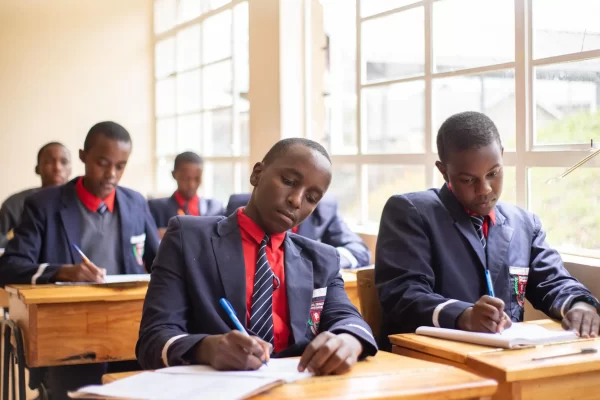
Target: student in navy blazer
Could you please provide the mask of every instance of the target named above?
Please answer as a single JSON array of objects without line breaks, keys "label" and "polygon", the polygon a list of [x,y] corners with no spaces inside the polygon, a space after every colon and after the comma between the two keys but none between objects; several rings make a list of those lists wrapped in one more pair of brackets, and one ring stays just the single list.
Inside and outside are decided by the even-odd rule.
[{"label": "student in navy blazer", "polygon": [[[501,331],[513,322],[523,321],[525,297],[535,307],[554,319],[562,320],[564,329],[574,329],[584,337],[597,336],[600,320],[597,301],[585,287],[567,272],[557,251],[551,248],[546,241],[546,235],[537,216],[513,205],[498,201],[502,190],[502,148],[498,132],[492,121],[483,114],[467,112],[450,117],[441,127],[438,134],[439,169],[447,183],[440,189],[394,196],[389,199],[382,214],[376,252],[375,277],[383,312],[383,338],[390,334],[412,332],[420,326],[429,326],[487,332]],[[486,282],[486,272],[491,276],[491,287]]]},{"label": "student in navy blazer", "polygon": [[[334,198],[327,196],[319,202],[319,203],[312,214],[308,217],[295,229],[294,233],[315,240],[319,241],[337,248],[340,253],[340,266],[344,269],[349,269],[361,267],[369,265],[371,257],[370,252],[359,236],[350,230],[338,213],[338,203]],[[226,215],[231,215],[237,208],[245,206],[248,202],[250,198],[250,194],[234,194],[231,195],[226,208]]]},{"label": "student in navy blazer", "polygon": [[[101,122],[91,128],[85,140],[84,149],[80,151],[80,159],[85,165],[85,176],[76,178],[63,186],[43,189],[26,199],[21,222],[0,260],[0,285],[15,284],[41,284],[61,281],[84,282],[103,282],[106,274],[133,274],[146,272],[144,266],[150,268],[158,247],[157,229],[142,195],[132,190],[117,186],[132,149],[131,136],[122,126],[113,122]],[[93,364],[53,367],[47,369],[47,374],[44,378],[44,369],[31,369],[30,387],[37,388],[42,380],[50,392],[53,400],[68,399],[67,392],[88,384],[100,384],[102,375],[108,371],[118,371],[124,368],[140,368],[134,363],[99,363]],[[73,245],[77,245],[90,260],[85,260]]]},{"label": "student in navy blazer", "polygon": [[[269,357],[274,345],[278,357],[302,355],[298,370],[309,369],[319,374],[344,373],[360,358],[375,354],[377,350],[371,331],[347,297],[338,267],[339,255],[334,248],[288,232],[311,212],[327,189],[331,178],[331,164],[326,151],[318,143],[305,139],[293,138],[279,141],[254,168],[250,180],[255,189],[247,206],[226,218],[222,217],[193,218],[184,216],[171,219],[153,267],[153,273],[144,306],[136,355],[142,366],[147,369],[184,364],[208,364],[218,369],[258,369]],[[257,321],[254,335],[248,337],[239,332],[219,302],[222,297],[228,299],[245,329],[250,330],[255,315],[268,318],[261,324]],[[254,264],[248,262],[252,253],[248,253],[246,230],[249,223],[261,238],[267,233]],[[289,337],[283,337],[284,346],[277,349],[281,332],[289,332]],[[280,247],[271,250],[269,239],[282,241]],[[284,257],[275,262],[278,250]],[[261,253],[266,246],[267,263]],[[278,304],[282,298],[287,298],[287,304]],[[260,283],[264,273],[267,277],[265,283]],[[259,306],[262,296],[267,300]],[[252,298],[252,311],[248,306]]]},{"label": "student in navy blazer", "polygon": [[159,229],[159,236],[164,235],[169,219],[178,215],[211,216],[217,216],[224,215],[225,210],[222,203],[218,200],[198,196],[197,192],[202,183],[203,165],[203,159],[197,154],[193,152],[185,152],[176,156],[174,163],[174,168],[171,174],[177,183],[177,191],[170,197],[149,200],[149,207],[152,215]]}]

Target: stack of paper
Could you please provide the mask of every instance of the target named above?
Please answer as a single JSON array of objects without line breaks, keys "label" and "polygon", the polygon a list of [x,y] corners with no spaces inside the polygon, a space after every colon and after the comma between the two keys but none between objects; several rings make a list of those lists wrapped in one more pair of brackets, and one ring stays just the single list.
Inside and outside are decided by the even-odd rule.
[{"label": "stack of paper", "polygon": [[501,333],[479,333],[450,329],[430,327],[419,327],[416,331],[417,334],[451,340],[471,343],[494,347],[506,348],[511,349],[578,340],[578,336],[574,332],[561,330],[557,331],[549,330],[541,326],[533,324],[514,323],[511,327],[505,330]]},{"label": "stack of paper", "polygon": [[310,377],[311,373],[301,373],[297,371],[298,359],[271,359],[268,366],[264,366],[256,371],[217,371],[207,366],[180,366],[167,368],[151,372],[143,372],[106,385],[98,386],[87,386],[69,394],[70,398],[107,399],[134,399],[159,400],[182,399],[208,399],[235,400],[248,398],[279,385]]}]

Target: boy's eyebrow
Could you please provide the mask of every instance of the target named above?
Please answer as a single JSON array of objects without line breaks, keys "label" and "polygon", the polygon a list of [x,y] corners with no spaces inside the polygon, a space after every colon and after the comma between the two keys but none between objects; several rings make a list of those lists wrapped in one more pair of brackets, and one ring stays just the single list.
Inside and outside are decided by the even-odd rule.
[{"label": "boy's eyebrow", "polygon": [[[460,172],[457,174],[462,175],[463,175],[471,177],[476,177],[476,175],[473,175],[467,172]],[[493,170],[501,166],[500,164],[497,164],[488,170],[488,173]]]},{"label": "boy's eyebrow", "polygon": [[293,168],[289,167],[285,168],[282,168],[283,172],[285,172],[290,173],[297,176],[297,177],[302,178],[304,177],[302,173],[301,173],[297,170]]}]

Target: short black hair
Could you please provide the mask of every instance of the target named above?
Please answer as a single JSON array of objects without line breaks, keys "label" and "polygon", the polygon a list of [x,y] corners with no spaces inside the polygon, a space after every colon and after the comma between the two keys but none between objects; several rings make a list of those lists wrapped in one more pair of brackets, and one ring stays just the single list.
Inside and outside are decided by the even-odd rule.
[{"label": "short black hair", "polygon": [[85,139],[84,146],[84,151],[88,151],[92,147],[94,142],[97,137],[102,136],[114,140],[125,143],[132,143],[130,135],[126,129],[118,123],[110,121],[104,121],[96,124],[90,129]]},{"label": "short black hair", "polygon": [[42,146],[38,152],[37,157],[37,165],[39,165],[43,152],[50,147],[55,146],[60,146],[66,149],[68,149],[62,143],[58,142],[50,142]]},{"label": "short black hair", "polygon": [[487,146],[495,142],[502,146],[501,139],[497,127],[489,117],[482,113],[478,112],[469,111],[453,115],[447,119],[441,126],[437,135],[437,145],[438,155],[442,163],[446,163],[449,152],[454,151],[460,152],[471,149],[476,149]]},{"label": "short black hair", "polygon": [[272,147],[263,158],[262,162],[267,165],[271,163],[278,158],[284,154],[291,147],[298,144],[309,148],[320,153],[331,163],[331,159],[326,149],[319,143],[309,139],[295,137],[293,138],[288,138],[280,140],[272,146]]},{"label": "short black hair", "polygon": [[176,156],[174,163],[174,170],[177,170],[179,166],[180,166],[185,163],[193,163],[201,166],[205,163],[204,162],[203,158],[199,155],[193,152],[187,151],[189,152],[184,152]]}]

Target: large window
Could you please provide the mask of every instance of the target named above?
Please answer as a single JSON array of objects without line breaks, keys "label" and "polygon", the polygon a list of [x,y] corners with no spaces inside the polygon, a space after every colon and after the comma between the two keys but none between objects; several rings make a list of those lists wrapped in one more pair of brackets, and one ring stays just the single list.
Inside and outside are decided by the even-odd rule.
[{"label": "large window", "polygon": [[175,189],[176,185],[171,176],[174,158],[181,151],[195,151],[206,159],[202,194],[226,202],[231,193],[248,191],[248,161],[249,145],[248,112],[248,1],[224,0],[156,0],[154,16],[155,38],[155,92],[157,189],[155,195],[170,195]]},{"label": "large window", "polygon": [[[434,166],[436,160],[435,135],[442,121],[453,113],[470,110],[486,112],[499,126],[505,149],[505,181],[503,199],[540,214],[551,244],[567,251],[600,250],[600,215],[597,210],[600,162],[595,161],[552,184],[547,182],[589,153],[591,139],[600,140],[600,24],[596,21],[600,11],[600,0],[323,0],[311,2],[311,15],[322,17],[327,46],[321,54],[326,63],[313,63],[312,74],[324,74],[325,123],[322,131],[308,131],[307,135],[320,140],[332,153],[335,167],[332,191],[340,200],[340,209],[346,219],[364,227],[377,227],[384,203],[390,195],[440,186],[442,181]],[[326,66],[324,72],[316,69],[322,64]]]}]

